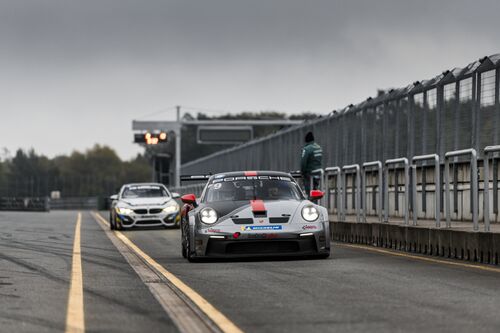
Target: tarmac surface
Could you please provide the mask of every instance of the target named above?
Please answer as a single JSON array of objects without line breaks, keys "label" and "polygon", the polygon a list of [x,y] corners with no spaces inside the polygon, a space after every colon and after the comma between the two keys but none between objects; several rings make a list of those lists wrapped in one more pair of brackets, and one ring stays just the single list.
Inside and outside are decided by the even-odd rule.
[{"label": "tarmac surface", "polygon": [[[67,320],[69,315],[68,299],[74,279],[74,254],[81,253],[83,296],[83,317],[86,332],[168,332],[187,331],[181,324],[193,315],[176,313],[177,305],[168,310],[169,302],[177,304],[174,296],[164,296],[158,285],[169,287],[192,308],[197,304],[205,304],[205,311],[200,320],[226,321],[245,332],[423,332],[500,332],[500,268],[446,260],[354,245],[332,244],[332,256],[325,260],[286,259],[217,261],[213,262],[189,263],[180,256],[180,231],[176,229],[136,229],[118,233],[107,231],[103,222],[88,212],[81,213],[81,252],[74,249],[75,231],[78,213],[73,211],[55,211],[48,213],[0,212],[0,332],[68,332]],[[148,280],[143,269],[147,266],[164,277]],[[193,290],[182,294],[181,282]],[[229,326],[220,327],[226,331],[237,331]],[[207,304],[201,302],[196,295],[201,296]],[[127,242],[123,242],[119,237],[126,237]]]}]

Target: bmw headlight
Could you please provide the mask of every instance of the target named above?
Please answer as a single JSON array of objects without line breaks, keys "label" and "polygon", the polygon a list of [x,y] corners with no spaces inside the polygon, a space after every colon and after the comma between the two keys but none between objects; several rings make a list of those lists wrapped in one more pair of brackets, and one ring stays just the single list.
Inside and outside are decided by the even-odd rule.
[{"label": "bmw headlight", "polygon": [[217,222],[217,218],[218,219],[216,211],[213,209],[208,207],[203,209],[202,209],[200,213],[200,218],[203,223],[210,224]]},{"label": "bmw headlight", "polygon": [[319,213],[317,209],[313,206],[306,206],[302,208],[302,216],[304,219],[305,220],[309,222],[312,222],[318,219],[319,217]]},{"label": "bmw headlight", "polygon": [[174,205],[170,205],[164,208],[163,211],[163,212],[167,214],[171,214],[175,213],[179,211],[179,206],[176,202]]},{"label": "bmw headlight", "polygon": [[121,215],[128,215],[132,214],[133,210],[129,208],[121,207],[116,207],[116,212]]}]

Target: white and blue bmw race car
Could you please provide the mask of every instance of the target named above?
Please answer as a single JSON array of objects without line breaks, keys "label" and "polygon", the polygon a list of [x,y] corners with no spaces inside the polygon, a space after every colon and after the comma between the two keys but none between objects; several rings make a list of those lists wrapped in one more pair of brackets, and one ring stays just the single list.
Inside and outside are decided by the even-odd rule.
[{"label": "white and blue bmw race car", "polygon": [[170,193],[166,187],[162,184],[154,183],[137,183],[123,185],[118,194],[111,196],[110,214],[109,217],[111,229],[126,229],[136,227],[156,226],[173,227],[179,226],[180,218],[180,206],[175,200],[180,195],[176,193]]},{"label": "white and blue bmw race car", "polygon": [[[330,238],[328,214],[326,209],[307,199],[291,174],[281,172],[263,171],[249,171],[245,172],[231,172],[204,177],[208,180],[199,200],[192,193],[182,196],[184,206],[181,212],[182,255],[190,261],[202,258],[216,258],[274,256],[311,256],[326,258],[330,255]],[[311,200],[317,200],[323,196],[323,192],[315,190],[310,193]],[[184,176],[183,180],[202,180],[204,176]]]}]

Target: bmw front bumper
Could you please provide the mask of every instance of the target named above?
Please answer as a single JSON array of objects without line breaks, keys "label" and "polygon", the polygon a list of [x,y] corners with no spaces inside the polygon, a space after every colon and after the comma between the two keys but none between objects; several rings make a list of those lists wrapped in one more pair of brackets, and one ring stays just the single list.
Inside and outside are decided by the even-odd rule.
[{"label": "bmw front bumper", "polygon": [[151,214],[141,214],[141,215],[133,213],[129,215],[125,215],[117,214],[116,217],[121,223],[124,228],[143,227],[154,227],[161,226],[170,227],[174,226],[179,223],[180,219],[180,212],[165,214],[167,213]]}]

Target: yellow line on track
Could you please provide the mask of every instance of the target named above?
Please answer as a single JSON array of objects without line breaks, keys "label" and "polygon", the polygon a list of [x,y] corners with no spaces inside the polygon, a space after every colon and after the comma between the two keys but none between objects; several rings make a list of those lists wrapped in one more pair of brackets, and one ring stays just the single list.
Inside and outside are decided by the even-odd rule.
[{"label": "yellow line on track", "polygon": [[84,314],[83,291],[82,264],[81,263],[81,221],[82,217],[80,211],[77,217],[73,247],[72,268],[70,286],[67,309],[66,322],[66,326],[65,333],[80,333],[85,332]]},{"label": "yellow line on track", "polygon": [[[170,272],[144,252],[131,241],[120,231],[115,231],[115,235],[134,252],[168,280],[173,285],[187,297],[209,318],[219,327],[222,332],[229,333],[243,333],[243,331],[239,328],[223,314],[199,294]],[[98,220],[108,226],[109,224],[99,213],[94,213]]]},{"label": "yellow line on track", "polygon": [[422,261],[441,264],[466,268],[482,270],[491,272],[500,273],[500,268],[486,266],[482,265],[474,264],[470,264],[445,260],[431,258],[403,253],[378,248],[369,246],[340,243],[336,243],[338,246],[365,250],[373,252],[412,259]]}]

